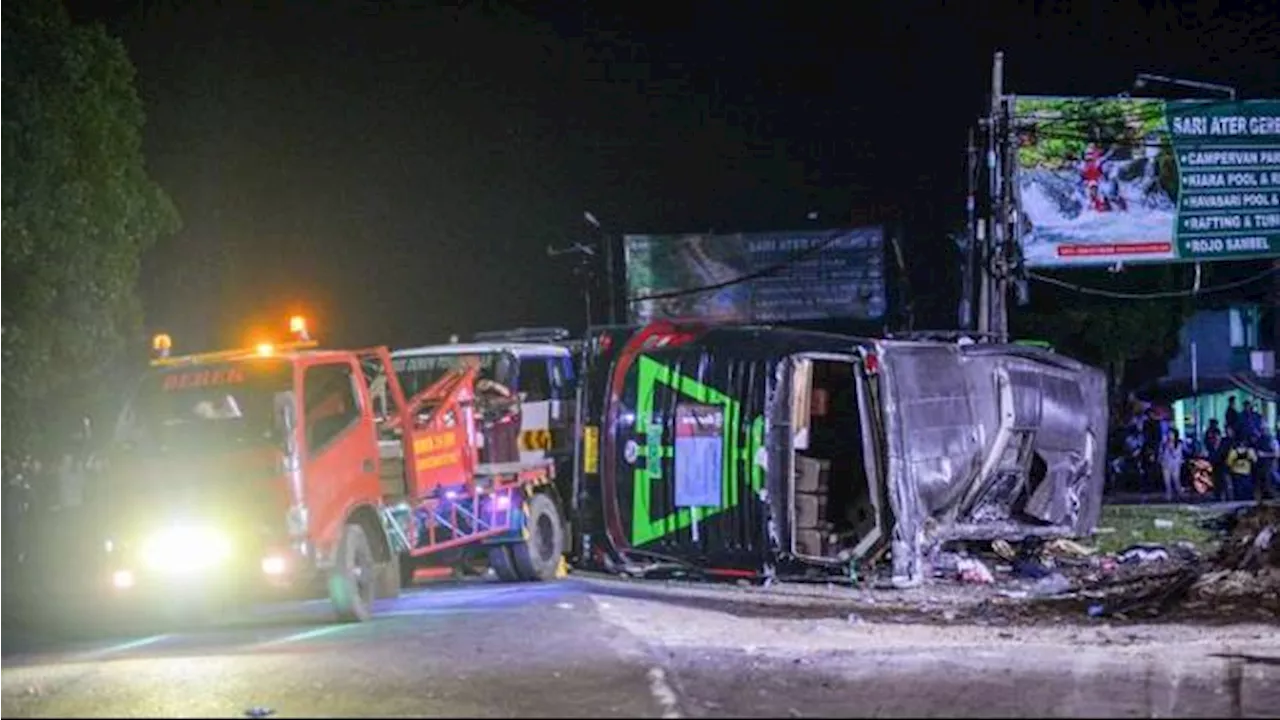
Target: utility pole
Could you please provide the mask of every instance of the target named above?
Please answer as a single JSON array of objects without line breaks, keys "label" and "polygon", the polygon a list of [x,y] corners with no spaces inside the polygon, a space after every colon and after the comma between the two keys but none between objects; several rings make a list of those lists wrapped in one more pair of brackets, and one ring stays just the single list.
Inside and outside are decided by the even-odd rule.
[{"label": "utility pole", "polygon": [[1009,292],[1007,260],[1008,224],[1009,208],[1007,182],[1007,149],[1008,127],[1006,121],[1003,88],[1003,52],[996,52],[993,59],[991,105],[988,127],[989,135],[988,163],[992,206],[990,216],[990,251],[986,271],[989,276],[988,315],[988,331],[995,342],[1006,342],[1008,333],[1007,301]]},{"label": "utility pole", "polygon": [[617,316],[616,299],[618,290],[615,284],[614,238],[601,224],[591,211],[584,211],[583,217],[598,233],[603,252],[603,256],[605,289],[607,301],[607,321],[610,325],[617,324]]},{"label": "utility pole", "polygon": [[[988,205],[986,223],[978,226],[978,242],[980,266],[979,280],[978,331],[982,339],[1001,341],[1006,331],[1004,298],[1002,294],[1006,289],[1002,280],[1004,264],[1004,234],[1003,219],[1007,212],[1004,194],[1003,134],[1005,130],[1002,122],[1003,98],[1003,52],[996,52],[993,59],[992,74],[992,87],[989,112],[983,123],[987,131],[986,158]],[[984,226],[987,232],[982,238]]]},{"label": "utility pole", "polygon": [[583,294],[586,328],[590,328],[593,322],[593,315],[591,287],[595,280],[594,268],[596,252],[591,246],[580,243],[575,243],[567,247],[559,248],[548,246],[546,252],[548,257],[553,258],[569,255],[577,257],[577,261],[573,269],[573,274],[580,279]]},{"label": "utility pole", "polygon": [[977,306],[976,289],[977,258],[979,253],[976,211],[976,194],[978,175],[978,162],[975,129],[971,127],[968,133],[968,139],[966,159],[966,225],[965,229],[966,247],[962,285],[959,324],[962,330],[976,330],[975,316],[979,313]]}]

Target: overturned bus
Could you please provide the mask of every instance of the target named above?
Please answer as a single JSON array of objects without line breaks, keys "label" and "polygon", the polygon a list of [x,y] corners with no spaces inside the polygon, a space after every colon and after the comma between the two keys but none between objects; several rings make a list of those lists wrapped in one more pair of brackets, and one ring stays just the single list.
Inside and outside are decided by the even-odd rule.
[{"label": "overturned bus", "polygon": [[660,322],[643,327],[593,329],[582,346],[578,446],[574,481],[575,549],[578,563],[632,573],[663,569],[699,576],[771,579],[835,579],[890,563],[895,584],[914,585],[927,576],[930,554],[949,541],[1075,536],[1091,533],[1099,516],[1104,479],[1107,408],[1104,373],[1040,347],[927,340],[868,339],[770,327],[720,326]]}]

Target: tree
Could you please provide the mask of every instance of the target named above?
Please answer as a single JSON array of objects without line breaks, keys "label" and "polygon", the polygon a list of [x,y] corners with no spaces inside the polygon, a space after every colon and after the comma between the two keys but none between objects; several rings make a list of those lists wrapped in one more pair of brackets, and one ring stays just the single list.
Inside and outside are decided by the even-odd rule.
[{"label": "tree", "polygon": [[161,235],[178,230],[178,215],[167,195],[146,175],[141,140],[144,112],[134,85],[134,69],[122,44],[98,25],[75,25],[58,0],[6,3],[3,12],[3,290],[2,326],[3,452],[6,463],[29,455],[39,459],[67,439],[56,423],[90,413],[108,393],[111,374],[128,345],[140,341],[141,308],[135,290],[142,253]]},{"label": "tree", "polygon": [[[1117,400],[1126,382],[1125,368],[1132,362],[1142,360],[1167,361],[1177,349],[1179,329],[1194,307],[1190,299],[1124,299],[1081,294],[1072,290],[1039,283],[1033,287],[1031,306],[1012,310],[1011,320],[1015,336],[1047,340],[1064,353],[1107,370],[1110,379],[1112,399]],[[1167,266],[1127,269],[1120,280],[1101,270],[1075,270],[1061,280],[1075,285],[1117,293],[1143,294],[1187,287],[1181,276],[1189,269]]]}]

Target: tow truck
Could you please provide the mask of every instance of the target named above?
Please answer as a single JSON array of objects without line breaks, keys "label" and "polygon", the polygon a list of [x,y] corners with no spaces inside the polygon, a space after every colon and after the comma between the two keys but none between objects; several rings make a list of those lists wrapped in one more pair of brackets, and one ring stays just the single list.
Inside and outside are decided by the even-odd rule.
[{"label": "tow truck", "polygon": [[564,572],[565,525],[551,461],[486,462],[487,457],[511,453],[487,432],[495,415],[510,415],[512,398],[501,404],[476,391],[476,364],[460,364],[409,398],[404,395],[386,346],[353,350],[320,349],[308,332],[305,317],[290,318],[291,341],[174,357],[169,334],[153,337],[154,358],[119,418],[108,474],[107,513],[112,526],[106,542],[110,584],[126,603],[148,597],[242,601],[267,597],[329,597],[339,621],[358,622],[371,618],[376,597],[396,597],[409,576],[401,569],[431,555],[470,545],[484,545],[500,576],[529,581],[552,579]]}]

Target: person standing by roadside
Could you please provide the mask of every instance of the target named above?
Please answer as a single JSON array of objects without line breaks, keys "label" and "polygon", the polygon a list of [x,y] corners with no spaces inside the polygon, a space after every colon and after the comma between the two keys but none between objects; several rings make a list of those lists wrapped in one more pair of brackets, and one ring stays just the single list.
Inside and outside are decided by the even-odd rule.
[{"label": "person standing by roadside", "polygon": [[1148,407],[1144,415],[1143,430],[1142,475],[1141,492],[1145,493],[1149,484],[1158,486],[1160,471],[1160,453],[1164,438],[1162,424],[1156,413],[1154,407]]},{"label": "person standing by roadside", "polygon": [[1233,436],[1231,449],[1227,455],[1227,467],[1226,498],[1229,502],[1234,500],[1237,492],[1243,495],[1247,495],[1251,484],[1254,465],[1257,461],[1257,453],[1243,437]]},{"label": "person standing by roadside", "polygon": [[1277,456],[1280,455],[1280,437],[1263,429],[1258,444],[1258,458],[1253,479],[1255,501],[1260,503],[1265,497],[1270,499],[1275,497],[1277,489],[1276,484],[1276,468],[1280,461]]},{"label": "person standing by roadside", "polygon": [[1180,484],[1182,466],[1184,461],[1183,448],[1177,430],[1170,430],[1166,435],[1160,454],[1160,463],[1164,486],[1165,502],[1172,502],[1182,494]]}]

